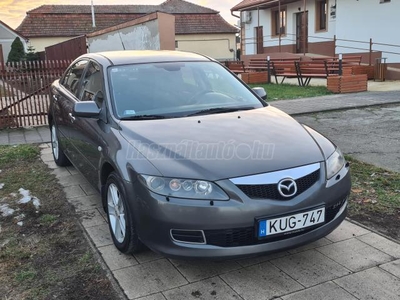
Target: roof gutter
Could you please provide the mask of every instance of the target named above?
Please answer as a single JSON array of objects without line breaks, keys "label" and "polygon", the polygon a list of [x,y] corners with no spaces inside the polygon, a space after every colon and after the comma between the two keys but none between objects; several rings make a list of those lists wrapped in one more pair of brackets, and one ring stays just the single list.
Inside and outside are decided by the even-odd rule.
[{"label": "roof gutter", "polygon": [[240,19],[240,16],[234,14],[234,13],[231,9],[231,15],[235,17]]},{"label": "roof gutter", "polygon": [[[272,1],[268,1],[268,3],[261,3],[250,6],[244,7],[242,9],[238,9],[238,11],[242,11],[250,9],[255,9],[260,7],[265,4],[271,4],[279,2],[281,0],[274,0]],[[233,16],[233,13],[231,10],[232,14]]]}]

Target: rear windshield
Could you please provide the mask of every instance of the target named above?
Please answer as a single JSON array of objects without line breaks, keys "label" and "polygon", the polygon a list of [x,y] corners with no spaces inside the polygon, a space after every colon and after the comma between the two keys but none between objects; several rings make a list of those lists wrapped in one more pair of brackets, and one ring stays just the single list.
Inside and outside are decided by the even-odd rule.
[{"label": "rear windshield", "polygon": [[114,66],[109,68],[110,88],[115,110],[119,118],[126,119],[143,116],[154,115],[168,117],[184,117],[200,111],[217,108],[236,108],[247,107],[245,109],[260,108],[265,105],[245,86],[223,67],[215,62],[174,62],[170,63],[136,64],[132,65]]}]

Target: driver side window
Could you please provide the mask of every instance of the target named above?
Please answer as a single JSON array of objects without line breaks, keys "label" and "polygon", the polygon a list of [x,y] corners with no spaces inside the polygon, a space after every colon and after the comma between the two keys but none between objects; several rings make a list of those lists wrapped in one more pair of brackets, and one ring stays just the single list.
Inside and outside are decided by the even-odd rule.
[{"label": "driver side window", "polygon": [[82,89],[81,90],[79,99],[82,101],[95,101],[99,108],[102,106],[104,92],[103,85],[103,77],[101,71],[101,67],[97,64],[91,61],[86,72],[83,79]]}]

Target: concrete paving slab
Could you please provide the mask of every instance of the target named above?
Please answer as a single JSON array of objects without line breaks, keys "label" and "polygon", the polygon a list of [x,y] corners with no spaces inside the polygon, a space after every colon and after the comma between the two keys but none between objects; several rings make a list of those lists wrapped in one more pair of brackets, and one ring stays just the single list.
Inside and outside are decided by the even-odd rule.
[{"label": "concrete paving slab", "polygon": [[400,244],[399,244],[388,239],[375,233],[370,233],[365,235],[358,237],[358,239],[367,244],[391,256],[396,258],[400,258]]},{"label": "concrete paving slab", "polygon": [[166,300],[166,298],[162,295],[164,294],[158,293],[145,297],[138,298],[138,300]]},{"label": "concrete paving slab", "polygon": [[41,154],[43,155],[48,154],[52,154],[52,149],[50,148],[43,148],[45,149],[41,149]]},{"label": "concrete paving slab", "polygon": [[400,260],[397,260],[395,261],[381,265],[380,264],[380,268],[381,268],[395,276],[399,278],[400,278]]},{"label": "concrete paving slab", "polygon": [[318,300],[316,299],[331,300],[359,300],[353,296],[342,288],[330,281],[330,282],[323,283],[319,285],[282,297],[283,300],[309,300],[313,299]]},{"label": "concrete paving slab", "polygon": [[[58,179],[60,184],[65,187],[67,187],[74,186],[77,190],[82,183],[86,183],[87,181],[82,175],[78,174],[79,175],[72,175],[61,177]],[[85,191],[82,188],[83,192]],[[85,194],[86,196],[86,193]]]},{"label": "concrete paving slab", "polygon": [[[98,208],[102,209],[102,205],[100,196],[96,195],[90,196],[82,195],[84,196],[80,196],[71,198],[67,198],[69,202],[73,205],[76,211],[79,212],[89,211]],[[69,189],[72,187],[68,187],[65,189]]]},{"label": "concrete paving slab", "polygon": [[80,187],[79,185],[74,185],[70,186],[64,187],[64,191],[67,197],[67,199],[75,198],[79,197],[83,197],[87,196],[84,192]]},{"label": "concrete paving slab", "polygon": [[56,175],[57,178],[60,178],[66,176],[71,176],[70,172],[65,168],[61,167],[60,168],[54,169],[50,172],[55,175]]},{"label": "concrete paving slab", "polygon": [[144,249],[143,251],[139,253],[135,253],[134,256],[140,263],[144,263],[154,261],[163,258],[163,256],[148,249]]},{"label": "concrete paving slab", "polygon": [[75,169],[76,168],[72,166],[69,166],[65,167],[70,173],[72,175],[81,174]]},{"label": "concrete paving slab", "polygon": [[54,160],[52,161],[48,161],[46,162],[47,166],[51,169],[57,169],[59,168],[54,161]]},{"label": "concrete paving slab", "polygon": [[79,218],[81,223],[85,228],[97,226],[106,224],[106,222],[102,215],[99,213],[98,209],[91,209],[93,210],[89,210],[79,213]]},{"label": "concrete paving slab", "polygon": [[362,242],[355,238],[346,240],[318,248],[316,249],[333,260],[349,269],[354,272],[358,271],[385,263],[393,260],[393,258],[385,253],[374,248]]},{"label": "concrete paving slab", "polygon": [[286,256],[272,261],[270,262],[303,285],[308,287],[338,278],[351,273],[349,270],[315,250],[308,250],[308,251]]},{"label": "concrete paving slab", "polygon": [[352,223],[346,220],[337,228],[337,229],[330,234],[326,236],[327,239],[333,242],[343,241],[344,240],[370,233],[370,231]]},{"label": "concrete paving slab", "polygon": [[142,264],[114,271],[113,273],[129,299],[133,299],[176,288],[187,284],[188,283],[184,278],[167,259],[161,259],[155,261]]},{"label": "concrete paving slab", "polygon": [[128,255],[124,254],[117,250],[117,249],[114,245],[110,245],[108,246],[100,247],[98,248],[104,260],[111,271],[119,270],[120,269],[130,267],[138,264],[137,260],[131,255]]},{"label": "concrete paving slab", "polygon": [[289,276],[267,261],[263,263],[225,274],[220,276],[230,287],[242,297],[247,300],[265,300],[291,293],[303,289],[303,286],[298,283]]},{"label": "concrete paving slab", "polygon": [[[92,187],[89,183],[85,183],[87,182],[85,178],[84,180],[82,180],[80,185],[81,189],[85,192],[85,194],[89,196],[94,195],[98,195],[100,196],[99,192]],[[76,176],[80,176],[78,175],[73,175]],[[84,178],[83,175],[82,178]]]},{"label": "concrete paving slab", "polygon": [[359,299],[394,300],[400,299],[400,279],[377,267],[362,271],[333,281]]},{"label": "concrete paving slab", "polygon": [[41,157],[42,161],[45,162],[50,162],[54,161],[53,155],[52,154],[50,150],[50,153],[46,154],[42,154]]},{"label": "concrete paving slab", "polygon": [[240,299],[239,295],[234,291],[224,282],[218,277],[212,277],[214,278],[207,279],[168,291],[164,292],[165,297],[169,300],[176,300],[199,299],[203,300],[214,299],[223,300],[236,299]]},{"label": "concrete paving slab", "polygon": [[173,264],[188,281],[192,282],[222,274],[230,271],[235,270],[242,268],[237,262],[233,261],[196,261],[178,260],[172,259],[170,260]]},{"label": "concrete paving slab", "polygon": [[103,224],[105,225],[100,225],[86,228],[86,230],[92,240],[97,247],[107,246],[109,245],[113,245],[113,243],[109,230],[108,224]]},{"label": "concrete paving slab", "polygon": [[309,250],[324,246],[332,243],[331,241],[326,238],[322,238],[312,243],[290,250],[289,251],[290,254],[293,254]]},{"label": "concrete paving slab", "polygon": [[282,252],[278,252],[271,254],[267,255],[263,255],[246,258],[236,260],[242,267],[246,267],[254,265],[274,259],[286,256],[287,255],[289,255],[289,252],[285,251],[280,251]]},{"label": "concrete paving slab", "polygon": [[41,126],[43,127],[38,127],[37,130],[40,136],[41,137],[43,142],[50,142],[51,138],[50,131],[48,126]]}]

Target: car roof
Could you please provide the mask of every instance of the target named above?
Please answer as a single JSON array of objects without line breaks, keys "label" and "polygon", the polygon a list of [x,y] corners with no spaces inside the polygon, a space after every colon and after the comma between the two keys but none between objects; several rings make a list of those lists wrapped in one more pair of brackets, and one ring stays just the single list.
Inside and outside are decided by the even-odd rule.
[{"label": "car roof", "polygon": [[211,59],[205,56],[198,54],[189,52],[175,51],[167,51],[145,50],[143,51],[130,50],[126,51],[110,51],[106,52],[90,53],[83,56],[90,57],[98,60],[102,60],[107,59],[111,65],[119,65],[140,63],[163,62],[195,61],[210,61]]}]

